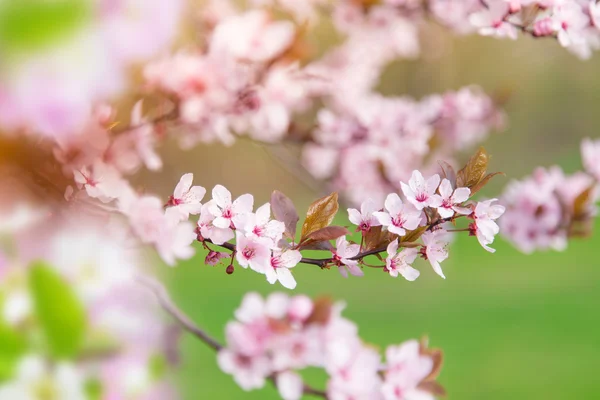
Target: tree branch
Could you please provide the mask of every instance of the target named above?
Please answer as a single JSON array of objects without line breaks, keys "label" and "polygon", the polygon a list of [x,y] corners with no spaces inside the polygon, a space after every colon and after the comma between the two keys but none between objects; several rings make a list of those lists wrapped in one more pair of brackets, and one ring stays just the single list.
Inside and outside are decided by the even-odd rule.
[{"label": "tree branch", "polygon": [[148,288],[154,293],[163,309],[174,318],[181,327],[198,338],[214,350],[217,351],[221,350],[223,347],[217,340],[213,338],[200,328],[181,310],[173,302],[164,286],[155,280],[145,276],[140,276],[136,279]]},{"label": "tree branch", "polygon": [[[186,331],[195,336],[212,349],[219,352],[224,346],[198,326],[181,310],[177,306],[170,297],[165,287],[159,282],[147,276],[138,276],[137,280],[153,292],[162,308]],[[308,385],[304,384],[303,389],[303,394],[311,396],[321,397],[327,400],[327,395],[325,391],[316,389]],[[276,387],[275,377],[276,379],[276,374],[269,376],[269,381]]]}]

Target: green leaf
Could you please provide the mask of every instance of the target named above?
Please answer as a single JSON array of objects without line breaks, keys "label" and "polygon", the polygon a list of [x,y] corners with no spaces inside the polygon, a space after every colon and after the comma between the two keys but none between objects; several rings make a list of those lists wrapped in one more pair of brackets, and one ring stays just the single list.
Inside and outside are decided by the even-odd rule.
[{"label": "green leaf", "polygon": [[167,361],[163,355],[159,354],[154,354],[149,360],[149,366],[150,374],[153,380],[158,380],[162,379],[165,375],[168,368]]},{"label": "green leaf", "polygon": [[86,328],[86,318],[83,306],[71,287],[61,276],[44,262],[38,261],[31,266],[30,273],[30,284],[33,300],[35,313],[39,321],[52,355],[59,358],[72,358],[77,354],[82,345]]},{"label": "green leaf", "polygon": [[84,390],[86,394],[86,398],[90,400],[101,400],[103,395],[104,390],[103,389],[102,382],[98,379],[94,377],[87,380],[84,386]]},{"label": "green leaf", "polygon": [[55,42],[74,33],[88,21],[92,15],[92,3],[88,0],[56,0],[52,1],[42,0],[20,0],[12,1],[0,1],[0,47],[4,52],[12,51],[35,50]]},{"label": "green leaf", "polygon": [[10,378],[19,359],[27,351],[27,344],[23,336],[21,335],[12,328],[4,323],[0,322],[0,381],[6,380]]}]

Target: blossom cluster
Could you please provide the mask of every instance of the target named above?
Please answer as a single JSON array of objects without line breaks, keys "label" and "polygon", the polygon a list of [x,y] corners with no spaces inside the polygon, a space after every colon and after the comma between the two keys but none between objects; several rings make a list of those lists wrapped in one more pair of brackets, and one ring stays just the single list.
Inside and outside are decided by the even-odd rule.
[{"label": "blossom cluster", "polygon": [[397,182],[409,178],[414,168],[431,172],[438,165],[432,165],[427,160],[445,159],[450,160],[456,152],[466,150],[483,141],[492,129],[502,129],[504,118],[502,113],[495,105],[493,100],[476,87],[468,87],[455,92],[430,96],[418,102],[406,97],[385,97],[375,94],[354,98],[347,97],[342,93],[331,99],[331,106],[318,112],[318,123],[313,135],[313,140],[303,148],[303,165],[317,179],[330,179],[333,187],[343,193],[351,203],[360,203],[369,196],[381,202],[389,191],[400,189]]},{"label": "blossom cluster", "polygon": [[[24,32],[14,32],[15,37],[4,37],[0,34],[4,54],[0,61],[0,130],[10,133],[20,132],[58,139],[84,132],[95,106],[118,95],[128,88],[129,71],[133,65],[147,61],[156,55],[168,45],[177,33],[184,1],[174,0],[167,3],[160,0],[72,0],[53,4],[34,2],[20,4],[4,2],[0,5],[0,16],[3,21],[15,21],[17,26],[2,32],[6,34],[22,24]],[[23,42],[28,39],[43,43],[39,45],[24,46]]]},{"label": "blossom cluster", "polygon": [[[147,89],[152,93],[159,93],[169,99],[178,116],[178,137],[182,146],[188,147],[200,142],[233,143],[236,135],[247,135],[256,140],[267,142],[286,140],[303,144],[303,164],[316,179],[332,178],[332,186],[356,204],[366,199],[362,193],[371,192],[381,200],[391,189],[398,189],[393,182],[409,178],[411,170],[433,168],[425,163],[427,154],[433,152],[447,160],[457,151],[464,150],[482,141],[491,130],[503,128],[503,115],[493,100],[476,87],[469,87],[442,95],[433,95],[419,101],[406,97],[385,97],[375,91],[375,87],[386,65],[398,57],[414,53],[405,49],[409,42],[416,39],[416,27],[405,31],[403,27],[413,23],[404,18],[387,20],[396,13],[382,9],[367,28],[355,21],[344,29],[339,19],[348,13],[342,9],[359,7],[351,2],[338,2],[334,19],[347,37],[341,45],[329,49],[322,57],[313,59],[298,50],[306,40],[301,27],[289,20],[275,20],[267,10],[236,11],[233,6],[219,13],[209,12],[210,27],[205,44],[195,51],[185,50],[148,64],[144,70]],[[321,104],[315,126],[305,128],[299,122]],[[391,37],[387,29],[398,31]],[[389,37],[398,39],[399,43],[393,44]],[[399,150],[407,157],[397,157]]]},{"label": "blossom cluster", "polygon": [[568,175],[558,166],[536,169],[532,175],[520,181],[513,181],[507,187],[502,197],[502,202],[506,207],[506,213],[501,222],[502,234],[520,250],[526,253],[546,249],[564,250],[570,237],[588,235],[591,231],[592,219],[597,215],[596,204],[600,195],[598,183],[600,176],[598,168],[600,157],[600,141],[587,139],[582,142],[582,155],[585,172],[581,171]]},{"label": "blossom cluster", "polygon": [[438,350],[427,349],[426,343],[413,340],[387,347],[384,362],[376,349],[360,340],[357,326],[351,321],[341,316],[344,305],[339,303],[333,304],[325,299],[312,300],[305,296],[290,297],[281,293],[273,293],[265,299],[255,293],[249,293],[244,298],[240,307],[235,313],[236,320],[228,323],[226,327],[227,346],[218,352],[218,362],[221,369],[234,377],[237,384],[246,391],[263,387],[268,379],[273,380],[282,398],[286,400],[296,400],[301,398],[306,388],[298,371],[308,367],[323,368],[328,375],[327,390],[321,393],[310,392],[331,399],[344,399],[419,400],[433,399],[435,395],[444,395],[444,390],[435,380],[440,370],[443,354]]},{"label": "blossom cluster", "polygon": [[[0,255],[0,294],[3,300],[0,307],[0,322],[3,338],[3,367],[0,379],[0,399],[29,399],[48,398],[82,400],[91,398],[145,400],[178,398],[176,391],[165,378],[165,367],[175,360],[176,331],[163,321],[153,296],[137,282],[137,275],[141,273],[141,254],[132,247],[122,224],[101,222],[91,219],[79,219],[74,223],[44,215],[13,231],[14,247],[3,246]],[[34,233],[38,240],[34,243],[30,240]]]},{"label": "blossom cluster", "polygon": [[[434,174],[426,178],[417,170],[413,171],[411,179],[400,184],[404,200],[396,193],[389,194],[382,207],[371,199],[364,200],[360,210],[348,208],[349,219],[361,236],[360,245],[348,240],[349,230],[344,227],[330,225],[339,207],[336,193],[317,200],[309,207],[299,240],[296,241],[296,228],[299,218],[291,200],[275,190],[270,201],[254,210],[253,196],[245,193],[233,201],[231,193],[219,184],[212,189],[212,198],[207,202],[201,203],[206,190],[199,186],[192,186],[192,174],[185,174],[166,203],[168,215],[179,215],[183,221],[191,215],[198,215],[196,232],[197,238],[209,252],[205,263],[213,265],[228,260],[227,273],[234,273],[234,258],[239,265],[265,275],[269,283],[280,282],[285,288],[294,289],[296,282],[290,270],[300,263],[314,264],[322,268],[336,267],[344,277],[363,275],[362,267],[382,268],[393,277],[401,275],[408,280],[415,280],[420,274],[411,265],[418,256],[429,261],[436,273],[445,279],[440,263],[448,257],[447,247],[449,243],[452,229],[446,226],[465,216],[473,221],[462,230],[474,236],[487,251],[494,252],[490,246],[499,230],[496,220],[504,213],[504,207],[496,203],[496,199],[481,201],[468,200],[495,174],[486,175],[487,153],[481,149],[474,155],[466,166],[457,173],[446,163],[443,169],[444,178]],[[364,258],[387,250],[386,265],[376,266],[365,263]],[[320,259],[303,258],[301,250],[323,250],[328,257]],[[154,231],[148,224],[155,222],[151,218],[140,224],[145,230]],[[148,217],[148,212],[141,212],[140,217]],[[219,251],[217,247],[231,252]],[[335,239],[335,247],[330,243]],[[229,242],[235,238],[235,244]]]}]

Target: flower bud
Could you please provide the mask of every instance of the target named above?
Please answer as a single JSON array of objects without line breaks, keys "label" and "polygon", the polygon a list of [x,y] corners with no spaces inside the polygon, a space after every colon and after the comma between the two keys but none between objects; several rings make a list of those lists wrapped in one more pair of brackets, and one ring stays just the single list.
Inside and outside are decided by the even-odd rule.
[{"label": "flower bud", "polygon": [[234,272],[234,267],[231,263],[226,269],[226,273],[230,275]]}]

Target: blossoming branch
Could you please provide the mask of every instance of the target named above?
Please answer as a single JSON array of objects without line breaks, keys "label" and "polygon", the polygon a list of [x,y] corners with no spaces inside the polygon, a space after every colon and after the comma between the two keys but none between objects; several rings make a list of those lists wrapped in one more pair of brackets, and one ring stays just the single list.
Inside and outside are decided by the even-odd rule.
[{"label": "blossoming branch", "polygon": [[[247,193],[234,200],[227,189],[218,184],[212,191],[212,199],[202,205],[205,189],[199,186],[192,186],[192,174],[183,176],[174,193],[168,200],[165,214],[178,215],[181,220],[187,220],[191,214],[199,215],[196,231],[197,238],[208,251],[205,262],[212,266],[227,259],[227,273],[234,273],[234,260],[241,268],[248,268],[265,275],[269,283],[279,282],[285,287],[292,289],[297,285],[290,269],[301,263],[316,265],[325,270],[335,266],[344,277],[363,275],[363,267],[380,268],[394,277],[401,275],[408,280],[415,280],[420,273],[410,265],[419,257],[429,261],[437,274],[445,278],[440,265],[448,256],[447,246],[452,233],[463,231],[475,236],[486,250],[494,252],[489,246],[500,229],[494,221],[504,213],[504,207],[495,203],[496,199],[477,202],[469,199],[488,183],[495,174],[487,174],[488,154],[481,148],[457,174],[449,164],[442,163],[443,180],[438,173],[426,178],[418,171],[414,171],[408,183],[401,182],[403,200],[398,193],[389,193],[382,208],[370,199],[363,202],[360,210],[348,208],[349,219],[361,236],[360,244],[348,241],[349,230],[342,226],[331,225],[339,208],[337,192],[317,200],[310,205],[297,240],[298,214],[291,200],[278,191],[273,192],[270,202],[259,207],[253,213],[253,197]],[[323,258],[307,258],[302,255],[302,250],[319,250],[329,254]],[[449,229],[448,224],[454,224],[463,216],[473,221],[462,229]],[[374,255],[386,264],[372,265],[366,262],[365,258]],[[157,231],[143,222],[144,229],[140,234]],[[144,209],[143,217],[154,214]],[[387,252],[385,262],[381,254]],[[161,244],[158,240],[157,245],[160,252]],[[229,242],[235,238],[235,244]]]},{"label": "blossoming branch", "polygon": [[[333,399],[363,398],[388,400],[409,399],[433,400],[437,396],[445,396],[445,390],[436,380],[442,366],[443,354],[440,349],[430,349],[426,340],[410,340],[400,344],[388,346],[385,352],[386,361],[382,363],[379,351],[360,339],[357,326],[351,321],[341,316],[344,303],[334,303],[327,298],[311,299],[305,295],[291,296],[281,293],[272,293],[265,299],[256,293],[247,293],[235,313],[235,319],[226,325],[226,344],[222,345],[190,320],[170,299],[164,287],[154,281],[145,278],[141,281],[156,294],[162,306],[182,327],[201,341],[218,352],[217,361],[222,371],[233,376],[236,383],[246,391],[263,388],[267,380],[273,382],[283,400],[298,400],[305,395]],[[300,371],[308,367],[323,368],[328,376],[326,390],[315,389],[304,382]]]}]

